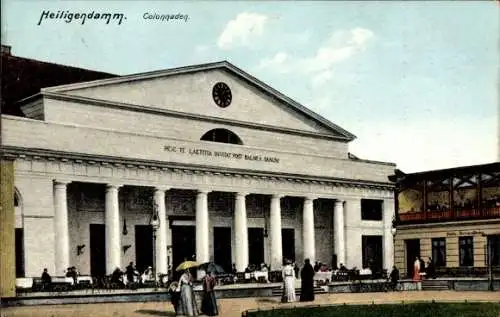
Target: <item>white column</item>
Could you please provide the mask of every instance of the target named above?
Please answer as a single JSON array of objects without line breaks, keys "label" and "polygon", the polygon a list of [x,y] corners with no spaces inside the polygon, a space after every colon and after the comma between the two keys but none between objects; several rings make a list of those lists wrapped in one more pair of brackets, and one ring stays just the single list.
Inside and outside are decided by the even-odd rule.
[{"label": "white column", "polygon": [[385,199],[383,202],[383,255],[383,267],[390,272],[394,263],[394,249],[393,238],[391,230],[392,226],[392,221],[395,214],[395,204],[394,199]]},{"label": "white column", "polygon": [[361,220],[361,198],[350,198],[346,199],[344,208],[345,210],[344,218],[345,224],[345,245],[349,247],[345,249],[345,261],[344,265],[349,268],[355,267],[360,268],[362,267],[362,232],[360,228]]},{"label": "white column", "polygon": [[278,195],[273,195],[271,199],[270,218],[270,226],[271,254],[270,259],[271,270],[275,271],[277,270],[281,270],[283,262],[282,247],[282,243],[281,206],[281,200],[282,196]]},{"label": "white column", "polygon": [[197,192],[196,205],[196,260],[199,264],[209,262],[210,258],[209,251],[209,223],[208,200],[208,191],[202,190]]},{"label": "white column", "polygon": [[236,263],[236,268],[238,272],[244,272],[244,271],[248,265],[249,258],[248,251],[248,233],[247,222],[246,203],[245,196],[248,194],[244,193],[236,193],[235,208],[234,220],[235,242],[235,255]]},{"label": "white column", "polygon": [[158,214],[159,226],[157,231],[156,248],[156,257],[155,270],[157,274],[166,274],[168,269],[167,256],[167,233],[168,225],[166,217],[165,192],[169,188],[161,187],[156,187],[154,194],[154,202],[157,207]]},{"label": "white column", "polygon": [[303,241],[304,259],[310,259],[310,262],[313,263],[315,262],[315,243],[314,220],[314,211],[313,204],[314,198],[308,197],[304,197],[303,214]]},{"label": "white column", "polygon": [[[166,237],[167,249],[167,268],[172,266],[173,265],[172,252],[172,233],[170,225],[170,221],[171,220],[167,219]],[[170,269],[174,269],[176,268],[172,268]]]},{"label": "white column", "polygon": [[120,185],[109,184],[106,186],[105,209],[105,231],[106,243],[105,241],[106,249],[106,274],[112,274],[116,267],[123,269],[121,266],[121,240],[120,233],[119,210],[119,198],[118,193]]},{"label": "white column", "polygon": [[56,276],[63,276],[65,271],[70,265],[69,261],[70,255],[69,231],[68,222],[67,190],[67,181],[54,180],[54,202],[55,212],[54,221],[55,243],[55,262]]},{"label": "white column", "polygon": [[344,212],[343,201],[339,200],[336,200],[334,210],[334,222],[333,226],[334,234],[334,251],[337,256],[337,266],[341,263],[345,265],[346,264],[345,259],[345,241],[344,218]]}]

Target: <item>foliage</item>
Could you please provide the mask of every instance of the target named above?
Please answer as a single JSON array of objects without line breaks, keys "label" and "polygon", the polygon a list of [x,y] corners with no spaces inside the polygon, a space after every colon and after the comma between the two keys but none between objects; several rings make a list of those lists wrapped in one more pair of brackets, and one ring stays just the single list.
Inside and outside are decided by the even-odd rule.
[{"label": "foliage", "polygon": [[264,311],[254,311],[248,312],[248,317],[299,317],[303,316],[314,317],[343,317],[347,316],[352,317],[425,317],[496,317],[500,316],[500,303],[416,303],[412,304],[400,304],[352,305],[321,306],[311,307],[300,307],[288,309],[280,309]]}]

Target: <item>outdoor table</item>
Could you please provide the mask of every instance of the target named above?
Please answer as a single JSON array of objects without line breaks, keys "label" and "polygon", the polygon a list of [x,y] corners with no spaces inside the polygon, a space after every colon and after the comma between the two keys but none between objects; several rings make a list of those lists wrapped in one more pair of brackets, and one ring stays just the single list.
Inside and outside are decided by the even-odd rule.
[{"label": "outdoor table", "polygon": [[93,284],[93,280],[91,276],[78,276],[77,279],[77,281],[79,284],[83,282],[90,284]]},{"label": "outdoor table", "polygon": [[250,279],[255,278],[257,281],[259,278],[260,277],[264,277],[265,280],[268,281],[268,272],[266,271],[256,271],[249,273],[245,273],[245,279]]},{"label": "outdoor table", "polygon": [[74,281],[73,278],[69,277],[52,277],[52,284],[67,284],[74,285]]},{"label": "outdoor table", "polygon": [[24,278],[16,278],[16,288],[31,288],[33,284],[33,278],[26,277]]},{"label": "outdoor table", "polygon": [[332,277],[333,272],[331,271],[328,271],[324,272],[316,272],[314,276],[314,280],[319,281],[329,281],[333,278]]}]

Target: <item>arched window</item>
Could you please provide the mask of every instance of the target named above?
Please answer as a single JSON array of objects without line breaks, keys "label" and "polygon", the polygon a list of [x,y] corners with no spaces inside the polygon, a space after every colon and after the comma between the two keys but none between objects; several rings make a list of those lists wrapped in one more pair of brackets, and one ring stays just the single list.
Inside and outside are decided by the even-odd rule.
[{"label": "arched window", "polygon": [[17,190],[14,193],[14,207],[19,207],[20,205],[20,198],[18,193]]},{"label": "arched window", "polygon": [[237,144],[242,145],[243,143],[241,139],[234,133],[233,132],[226,129],[214,129],[207,132],[202,136],[200,140],[207,141],[224,143]]}]

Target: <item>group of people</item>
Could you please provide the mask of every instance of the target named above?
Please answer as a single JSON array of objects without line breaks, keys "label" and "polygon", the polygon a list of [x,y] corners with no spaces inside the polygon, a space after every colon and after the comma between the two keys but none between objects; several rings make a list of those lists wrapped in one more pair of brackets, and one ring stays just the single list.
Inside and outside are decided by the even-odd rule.
[{"label": "group of people", "polygon": [[123,287],[125,285],[134,287],[138,285],[143,284],[149,281],[155,281],[153,271],[151,266],[149,266],[141,273],[137,270],[133,262],[130,262],[124,272],[117,266],[111,275],[111,282]]},{"label": "group of people", "polygon": [[[201,313],[208,316],[218,316],[218,308],[214,290],[216,283],[216,278],[212,272],[207,272],[202,280],[202,286],[203,292],[201,306],[201,311],[199,311],[193,286],[193,276],[189,269],[184,271],[180,277],[178,282],[171,283],[168,289],[173,306],[177,315],[188,316],[197,316]],[[292,302],[296,301],[295,285],[296,271],[297,265],[291,261],[287,260],[282,270],[284,284],[282,302]],[[301,290],[300,301],[314,301],[314,276],[315,272],[313,267],[307,258],[303,267],[300,271],[301,285]]]},{"label": "group of people", "polygon": [[316,261],[314,266],[313,268],[315,272],[325,272],[329,271],[329,269],[327,265],[320,262]]},{"label": "group of people", "polygon": [[[185,270],[178,282],[171,283],[169,290],[171,301],[175,309],[176,315],[189,316],[198,316],[200,313],[196,302],[196,298],[193,287],[193,276],[189,270]],[[208,272],[202,279],[203,293],[201,308],[201,313],[208,316],[218,316],[218,308],[214,290],[216,282],[215,278],[212,272]]]},{"label": "group of people", "polygon": [[426,262],[421,258],[417,256],[414,262],[413,269],[412,280],[417,283],[419,289],[421,289],[421,285],[420,283],[422,279],[423,276],[426,276],[426,278],[431,278],[435,279],[436,277],[434,264],[431,257],[428,258],[427,262]]},{"label": "group of people", "polygon": [[[314,276],[315,272],[313,267],[311,264],[309,259],[305,259],[304,267],[300,270],[301,286],[301,290],[300,301],[304,302],[307,301],[314,301]],[[295,302],[296,300],[295,284],[296,270],[297,266],[293,264],[291,260],[287,260],[285,265],[282,270],[283,278],[284,283],[283,290],[282,302]]]}]

